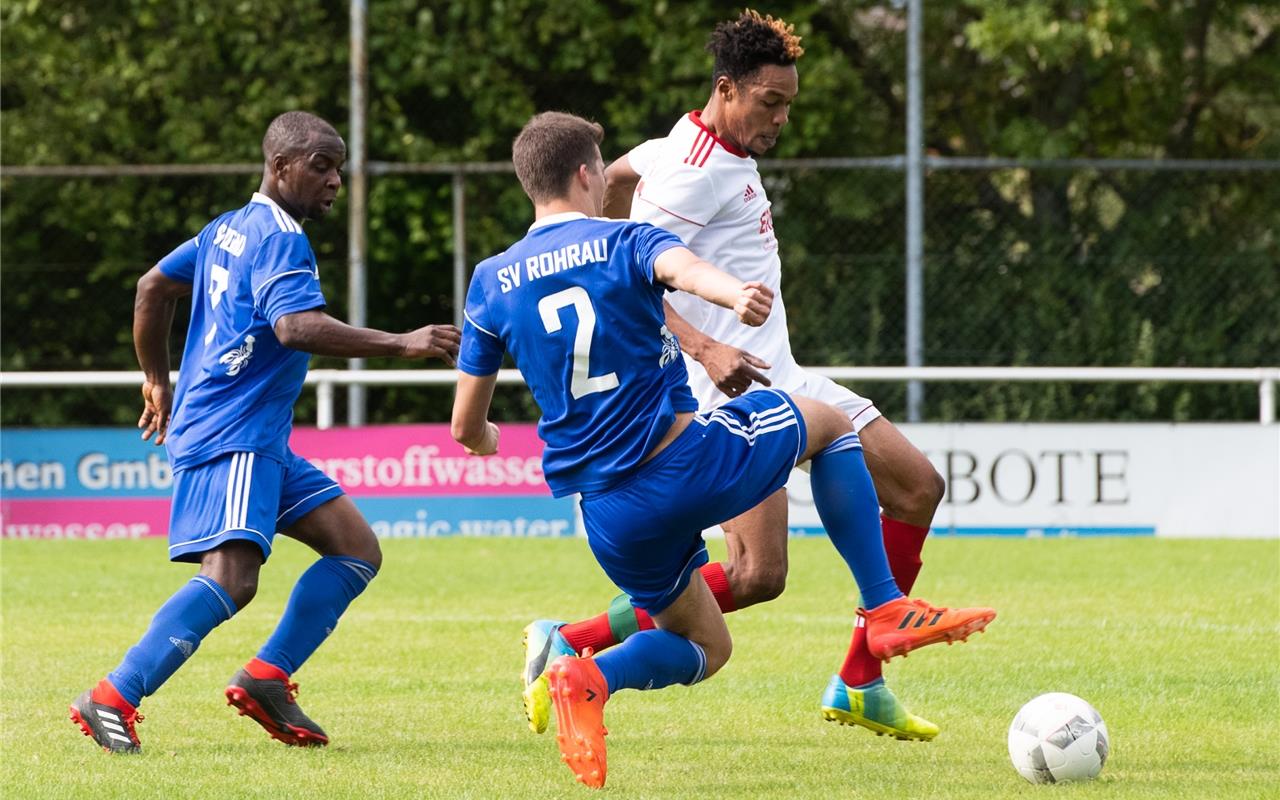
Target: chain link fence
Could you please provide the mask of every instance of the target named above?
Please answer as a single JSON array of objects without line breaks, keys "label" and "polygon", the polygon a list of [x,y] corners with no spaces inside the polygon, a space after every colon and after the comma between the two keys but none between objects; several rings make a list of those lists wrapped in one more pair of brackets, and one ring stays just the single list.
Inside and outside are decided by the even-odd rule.
[{"label": "chain link fence", "polygon": [[[1280,165],[1272,162],[1001,162],[930,159],[925,186],[925,364],[938,365],[1125,366],[1254,366],[1280,363]],[[167,174],[94,175],[6,170],[0,260],[0,352],[5,370],[134,369],[129,326],[136,276],[217,213],[244,201],[257,183],[249,174]],[[766,161],[761,165],[779,236],[793,348],[802,364],[886,366],[904,364],[904,179],[900,159]],[[460,172],[466,198],[456,220],[455,175],[419,165],[378,164],[369,183],[368,322],[393,331],[455,318],[455,224],[464,225],[467,268],[524,234],[531,211],[514,178],[502,165],[472,165]],[[1139,386],[946,384],[926,387],[926,419],[1254,419],[1257,395],[1249,386]],[[127,423],[135,412],[127,394],[62,390],[50,398],[6,393],[0,414],[3,424]],[[389,387],[369,390],[369,421],[444,420],[451,400],[448,391]],[[340,207],[333,219],[308,226],[333,313],[345,316],[346,232]],[[889,383],[859,388],[897,418],[906,404],[904,386]],[[500,400],[512,418],[537,414],[524,392],[510,388]],[[137,199],[129,206],[97,207],[105,182]],[[317,358],[315,366],[343,367],[345,362]]]}]

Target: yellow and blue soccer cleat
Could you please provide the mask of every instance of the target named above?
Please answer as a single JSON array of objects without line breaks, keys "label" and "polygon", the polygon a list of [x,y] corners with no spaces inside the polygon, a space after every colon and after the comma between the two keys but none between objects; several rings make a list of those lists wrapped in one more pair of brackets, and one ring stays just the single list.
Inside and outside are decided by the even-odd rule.
[{"label": "yellow and blue soccer cleat", "polygon": [[537,620],[524,628],[525,664],[522,676],[524,684],[523,699],[525,712],[531,731],[540,734],[546,731],[551,712],[551,700],[546,672],[548,664],[563,655],[577,655],[559,632],[559,628],[566,623],[550,620]]},{"label": "yellow and blue soccer cleat", "polygon": [[931,741],[939,732],[938,726],[909,712],[889,689],[881,678],[861,688],[848,688],[839,675],[834,675],[829,683],[822,700],[822,714],[824,719],[846,725],[858,725],[873,731],[878,735],[889,735],[901,740]]}]

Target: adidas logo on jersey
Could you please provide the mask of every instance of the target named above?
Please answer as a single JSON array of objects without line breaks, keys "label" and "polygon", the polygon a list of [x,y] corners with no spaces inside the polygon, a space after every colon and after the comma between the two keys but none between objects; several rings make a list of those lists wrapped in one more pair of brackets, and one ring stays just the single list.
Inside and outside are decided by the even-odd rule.
[{"label": "adidas logo on jersey", "polygon": [[744,193],[744,203],[748,203],[752,201],[756,197],[756,193],[752,186],[748,184]]},{"label": "adidas logo on jersey", "polygon": [[227,365],[227,375],[236,376],[252,356],[255,337],[246,335],[245,344],[226,353],[219,358],[219,363]]}]

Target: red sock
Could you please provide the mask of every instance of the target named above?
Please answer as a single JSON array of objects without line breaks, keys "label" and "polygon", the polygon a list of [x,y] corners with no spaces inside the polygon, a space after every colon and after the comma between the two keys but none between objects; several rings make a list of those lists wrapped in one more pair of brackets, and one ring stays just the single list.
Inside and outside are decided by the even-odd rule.
[{"label": "red sock", "polygon": [[285,671],[278,667],[255,657],[246,664],[244,668],[252,677],[258,680],[273,679],[287,681],[290,676]]},{"label": "red sock", "polygon": [[881,519],[884,543],[891,571],[901,591],[909,596],[922,565],[920,556],[930,528],[915,526],[901,521],[888,518],[882,515]]},{"label": "red sock", "polygon": [[595,652],[600,652],[606,648],[618,643],[613,634],[610,624],[610,612],[605,612],[596,616],[578,622],[566,624],[559,629],[561,634],[572,648],[581,655],[588,647]]},{"label": "red sock", "polygon": [[[560,632],[577,653],[582,653],[588,647],[597,652],[614,645],[636,632],[653,629],[655,626],[648,612],[630,605],[629,599],[624,595],[616,599],[607,612],[579,622],[566,624],[560,628]],[[729,613],[737,608],[722,564],[714,562],[704,565],[700,570],[723,613]]]},{"label": "red sock", "polygon": [[[915,526],[882,516],[881,521],[886,553],[891,571],[899,587],[904,594],[909,594],[919,573],[922,563],[919,557],[930,529]],[[841,679],[850,687],[864,685],[882,676],[882,663],[871,655],[866,645],[866,633],[863,619],[859,617],[853,632],[850,647],[840,673]]]}]

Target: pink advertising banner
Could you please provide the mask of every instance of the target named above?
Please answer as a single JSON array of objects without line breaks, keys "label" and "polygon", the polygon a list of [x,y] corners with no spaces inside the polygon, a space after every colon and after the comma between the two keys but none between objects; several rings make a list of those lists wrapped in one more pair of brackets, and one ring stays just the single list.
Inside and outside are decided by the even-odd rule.
[{"label": "pink advertising banner", "polygon": [[[355,501],[378,535],[393,538],[426,538],[442,536],[573,536],[577,526],[572,498],[552,498],[542,472],[542,445],[532,424],[503,425],[500,454],[486,457],[469,456],[452,440],[447,424],[378,426],[335,430],[294,429],[290,447],[336,480]],[[140,440],[137,431],[126,429],[5,430],[0,430],[0,519],[4,538],[130,538],[167,535],[172,476],[162,449]]]},{"label": "pink advertising banner", "polygon": [[437,495],[462,496],[528,495],[550,496],[542,471],[542,445],[532,424],[502,426],[500,454],[487,457],[468,456],[451,437],[447,425],[403,425],[324,430],[297,428],[291,438],[291,448],[334,478],[353,496]]}]

